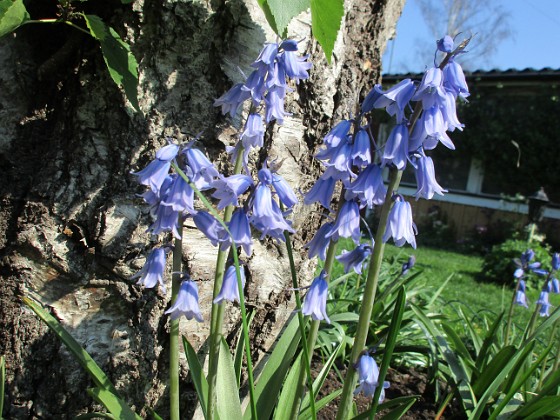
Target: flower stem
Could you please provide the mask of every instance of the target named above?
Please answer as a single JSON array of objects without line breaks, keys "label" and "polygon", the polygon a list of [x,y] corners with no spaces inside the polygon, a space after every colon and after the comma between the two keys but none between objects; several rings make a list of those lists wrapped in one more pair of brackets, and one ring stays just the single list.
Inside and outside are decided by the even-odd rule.
[{"label": "flower stem", "polygon": [[[213,304],[211,313],[210,336],[209,363],[207,380],[208,382],[208,403],[207,412],[208,420],[213,420],[215,413],[215,409],[217,397],[215,392],[220,345],[222,338],[222,334],[225,304]],[[219,250],[217,255],[213,293],[213,300],[219,294],[223,281],[228,252],[228,250],[223,251]],[[231,205],[226,207],[223,217],[225,223],[229,222],[233,213],[234,207]],[[240,152],[235,162],[234,173],[237,174],[241,172],[242,162],[242,153]]]},{"label": "flower stem", "polygon": [[378,284],[379,276],[384,248],[383,236],[385,232],[389,214],[392,203],[392,196],[399,184],[403,172],[391,167],[385,200],[382,207],[378,229],[376,233],[375,242],[364,290],[363,300],[361,306],[356,335],[354,339],[352,354],[345,379],[337,416],[337,420],[345,420],[349,417],[353,394],[356,384],[356,371],[354,366],[365,346],[369,329],[370,320]]},{"label": "flower stem", "polygon": [[[170,321],[170,353],[169,357],[170,417],[171,420],[180,420],[180,403],[179,380],[179,318]],[[172,291],[171,302],[174,303],[177,297],[180,285],[182,266],[182,239],[175,238],[174,243],[172,267]],[[181,238],[183,234],[183,217],[179,214],[178,221],[178,231]]]},{"label": "flower stem", "polygon": [[515,290],[514,290],[510,306],[508,313],[508,315],[505,334],[504,341],[504,346],[507,346],[509,343],[509,338],[511,330],[511,325],[513,314],[515,304],[515,300],[517,292],[520,286],[520,282],[521,278],[517,282]]},{"label": "flower stem", "polygon": [[291,235],[285,230],[286,247],[290,263],[290,268],[296,303],[296,307],[302,344],[304,364],[305,368],[299,372],[299,380],[297,384],[296,396],[293,402],[290,415],[290,419],[296,419],[299,412],[301,397],[304,383],[303,376],[304,370],[307,377],[308,387],[310,395],[310,406],[312,419],[316,419],[315,397],[313,389],[313,382],[310,367],[311,362],[308,343],[306,336],[306,325],[302,311],[302,306],[300,294],[298,289],[299,287],[295,265],[291,240]]}]

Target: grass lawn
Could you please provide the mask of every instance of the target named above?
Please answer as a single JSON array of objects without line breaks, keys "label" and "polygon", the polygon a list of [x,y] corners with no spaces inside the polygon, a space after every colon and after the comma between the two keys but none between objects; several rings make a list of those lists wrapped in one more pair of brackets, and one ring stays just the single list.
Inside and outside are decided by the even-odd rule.
[{"label": "grass lawn", "polygon": [[[511,288],[494,284],[479,281],[477,277],[481,269],[483,258],[478,256],[462,254],[434,248],[420,247],[415,250],[411,248],[400,248],[387,244],[385,254],[387,258],[395,257],[404,261],[411,255],[416,255],[416,268],[422,270],[429,286],[437,290],[445,281],[449,275],[454,274],[440,296],[445,303],[444,313],[454,319],[457,308],[461,307],[465,314],[469,315],[482,314],[498,314],[503,310],[507,312],[512,298],[513,288],[513,278]],[[535,307],[534,303],[538,298],[541,291],[527,288],[527,295],[529,302],[529,310],[516,305],[514,312],[513,322],[522,329],[530,319]],[[550,300],[554,309],[560,302],[560,296],[550,293]]]},{"label": "grass lawn", "polygon": [[[427,287],[433,288],[434,292],[439,289],[449,276],[454,275],[440,295],[444,303],[442,310],[451,320],[457,319],[457,311],[459,306],[467,316],[471,317],[476,324],[477,315],[488,314],[492,318],[503,310],[507,312],[512,298],[513,288],[513,278],[511,288],[490,283],[477,281],[477,276],[481,269],[482,263],[482,257],[426,247],[420,247],[415,250],[408,246],[399,248],[387,243],[385,250],[385,261],[395,258],[400,262],[404,263],[410,255],[415,255],[416,259],[415,270],[422,270]],[[519,326],[518,331],[526,325],[530,318],[535,307],[534,303],[538,298],[540,290],[531,290],[527,288],[527,294],[530,304],[529,309],[515,306],[513,322]],[[560,303],[560,296],[551,294],[550,299],[554,309]],[[351,249],[352,245],[343,242],[339,248],[339,252],[346,244]],[[457,325],[458,333],[462,329],[462,325]]]}]

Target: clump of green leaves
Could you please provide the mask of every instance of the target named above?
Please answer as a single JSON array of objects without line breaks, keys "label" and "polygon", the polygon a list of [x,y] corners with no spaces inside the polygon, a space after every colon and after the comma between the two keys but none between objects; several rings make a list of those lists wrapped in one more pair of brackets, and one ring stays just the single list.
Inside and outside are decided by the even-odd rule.
[{"label": "clump of green leaves", "polygon": [[[530,247],[535,253],[535,261],[541,262],[544,269],[549,269],[550,259],[550,249],[546,244],[535,242],[528,243],[526,240],[514,239],[510,239],[498,245],[495,245],[489,253],[484,258],[481,274],[483,280],[500,284],[513,284],[513,274],[516,267],[513,261]],[[527,273],[529,283],[537,280],[537,275],[532,272]]]},{"label": "clump of green leaves", "polygon": [[[135,109],[139,112],[139,106],[137,92],[138,82],[137,61],[126,42],[122,40],[116,31],[105,23],[99,16],[76,12],[71,1],[59,0],[59,6],[60,12],[56,18],[33,20],[27,10],[23,0],[0,0],[0,37],[10,34],[22,25],[33,23],[67,24],[82,32],[86,33],[99,41],[104,59],[112,79],[116,85],[124,89],[125,95]],[[130,0],[121,0],[123,4],[130,3]],[[86,28],[79,24],[81,20],[85,24]]]}]

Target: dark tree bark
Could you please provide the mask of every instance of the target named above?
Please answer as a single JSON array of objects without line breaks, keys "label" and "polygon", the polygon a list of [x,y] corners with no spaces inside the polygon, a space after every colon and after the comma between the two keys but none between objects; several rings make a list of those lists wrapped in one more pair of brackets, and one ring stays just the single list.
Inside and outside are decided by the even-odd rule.
[{"label": "dark tree bark", "polygon": [[[0,65],[3,83],[0,92],[0,164],[3,181],[0,185],[0,353],[7,357],[6,418],[70,418],[96,408],[85,392],[92,383],[60,342],[20,301],[21,296],[30,295],[46,306],[101,365],[128,402],[144,416],[146,407],[153,407],[166,418],[167,318],[161,315],[169,303],[157,290],[142,290],[128,278],[140,268],[151,245],[145,231],[151,220],[135,195],[142,191],[129,172],[144,167],[169,135],[182,142],[200,133],[203,145],[222,170],[228,170],[225,146],[235,142],[236,131],[211,103],[242,77],[236,68],[247,69],[266,39],[274,40],[255,1],[201,2],[138,0],[128,6],[108,1],[101,7],[87,4],[127,40],[139,62],[141,113],[134,113],[108,75],[97,43],[69,27],[29,25],[18,29],[16,35],[0,39]],[[290,25],[290,34],[304,42],[314,64],[310,80],[298,84],[286,108],[292,113],[283,126],[274,126],[267,131],[265,150],[269,156],[284,162],[280,171],[296,189],[307,191],[320,169],[311,156],[334,120],[352,113],[359,99],[379,78],[380,56],[400,14],[405,0],[357,0],[346,2],[347,12],[331,68],[310,35],[310,15],[303,14]],[[259,359],[269,348],[294,307],[285,247],[270,241],[257,242],[252,256],[246,260],[250,273],[246,289],[248,308],[256,313],[251,332],[254,357]],[[182,332],[202,353],[207,336],[216,250],[187,221],[185,231],[184,266],[200,284],[200,301],[206,323],[182,322]],[[306,260],[300,246],[309,240],[320,219],[312,209],[299,205],[293,215],[298,269],[302,283],[309,283],[316,263]],[[239,329],[238,309],[228,306],[227,332],[233,337]],[[183,364],[183,412],[195,406]],[[263,162],[265,152],[250,156],[257,165]],[[53,11],[31,9],[37,14]]]}]

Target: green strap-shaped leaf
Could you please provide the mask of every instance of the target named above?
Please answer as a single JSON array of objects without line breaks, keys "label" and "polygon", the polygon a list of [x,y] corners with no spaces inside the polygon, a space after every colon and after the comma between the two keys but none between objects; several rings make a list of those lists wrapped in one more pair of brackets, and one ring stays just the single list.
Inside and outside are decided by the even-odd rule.
[{"label": "green strap-shaped leaf", "polygon": [[10,33],[30,19],[29,15],[22,0],[0,0],[0,37]]},{"label": "green strap-shaped leaf", "polygon": [[224,339],[222,339],[220,345],[216,383],[217,404],[216,408],[220,418],[224,419],[239,420],[243,418],[239,396],[237,381],[232,358],[229,348]]},{"label": "green strap-shaped leaf", "polygon": [[[259,417],[265,419],[270,418],[288,370],[293,362],[293,358],[297,350],[300,338],[298,331],[299,327],[297,318],[295,315],[290,321],[277,342],[260,375],[257,381],[255,389],[256,404]],[[250,409],[245,409],[244,418],[248,420],[252,417]]]},{"label": "green strap-shaped leaf", "polygon": [[3,418],[2,415],[4,402],[4,398],[5,376],[5,360],[4,356],[1,356],[0,359],[0,419]]},{"label": "green strap-shaped leaf", "polygon": [[[341,388],[334,391],[321,399],[315,403],[315,408],[317,413],[328,404],[335,399],[340,396],[342,392],[342,388]],[[309,407],[302,411],[298,419],[301,420],[307,419],[311,419],[311,408]],[[318,418],[322,418],[319,415]]]},{"label": "green strap-shaped leaf", "polygon": [[291,20],[302,12],[306,10],[310,7],[310,0],[264,0],[268,5],[270,12],[274,19],[277,34],[282,37],[286,37],[286,33],[287,27]]},{"label": "green strap-shaped leaf", "polygon": [[207,418],[208,384],[207,380],[204,375],[203,368],[199,360],[196,352],[192,346],[184,336],[183,339],[183,343],[186,356],[189,367],[191,378],[194,384],[204,416],[204,418]]},{"label": "green strap-shaped leaf", "polygon": [[130,102],[137,111],[140,110],[137,96],[138,78],[137,69],[138,65],[134,56],[131,52],[128,44],[121,40],[119,36],[112,28],[108,26],[97,15],[84,15],[87,26],[92,36],[100,41],[103,56],[111,77],[115,83],[123,88],[126,95]]},{"label": "green strap-shaped leaf", "polygon": [[341,26],[342,18],[344,14],[344,0],[311,0],[312,29],[313,35],[322,47],[329,64],[331,63],[331,58],[338,32]]},{"label": "green strap-shaped leaf", "polygon": [[54,332],[67,348],[74,356],[78,363],[83,367],[93,380],[96,386],[109,391],[114,394],[118,394],[115,388],[103,371],[91,357],[58,321],[38,304],[26,296],[22,298],[25,305],[35,312],[48,327]]},{"label": "green strap-shaped leaf", "polygon": [[426,316],[421,308],[412,303],[411,307],[419,321],[424,325],[436,343],[441,353],[449,366],[451,375],[458,389],[465,411],[469,415],[475,404],[475,399],[474,394],[470,386],[470,377],[445,339],[442,333],[430,319]]},{"label": "green strap-shaped leaf", "polygon": [[115,418],[122,420],[141,420],[141,417],[136,414],[130,409],[126,403],[113,393],[103,388],[92,388],[87,391],[95,400],[104,405]]},{"label": "green strap-shaped leaf", "polygon": [[[389,401],[383,403],[379,405],[378,410],[382,411],[391,410],[381,418],[384,420],[396,420],[401,418],[408,410],[419,398],[419,396],[408,396],[404,397],[398,397]],[[351,419],[353,420],[364,420],[369,418],[370,414],[370,410],[368,410]]]},{"label": "green strap-shaped leaf", "polygon": [[298,387],[298,383],[301,369],[305,368],[302,362],[303,354],[301,351],[295,362],[292,366],[284,383],[282,389],[274,416],[275,419],[286,419],[290,418],[292,406],[296,398],[296,394]]}]

